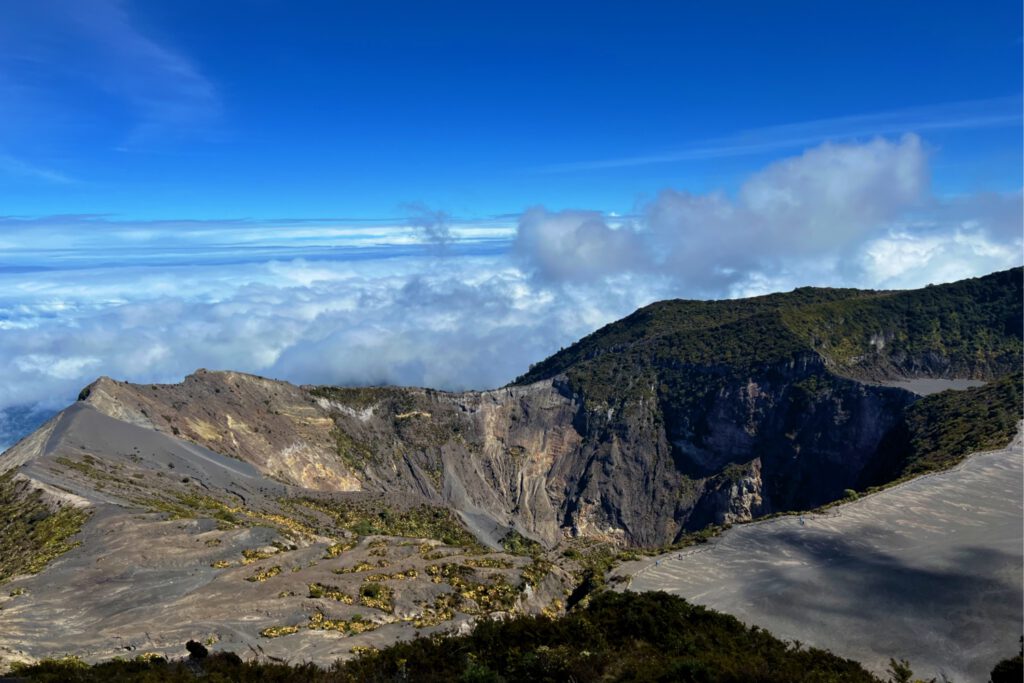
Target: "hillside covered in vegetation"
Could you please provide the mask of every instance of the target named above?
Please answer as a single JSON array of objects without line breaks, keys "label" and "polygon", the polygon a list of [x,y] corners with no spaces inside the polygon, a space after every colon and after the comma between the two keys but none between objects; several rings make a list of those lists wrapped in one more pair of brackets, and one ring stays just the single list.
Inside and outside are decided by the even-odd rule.
[{"label": "hillside covered in vegetation", "polygon": [[1024,376],[1019,370],[1002,377],[985,386],[958,391],[946,391],[924,398],[907,408],[898,424],[884,440],[874,460],[865,470],[860,486],[864,488],[905,479],[929,472],[944,470],[957,464],[969,453],[1003,448],[1015,435],[1024,410],[1022,391]]},{"label": "hillside covered in vegetation", "polygon": [[676,300],[658,302],[606,326],[532,367],[514,383],[527,384],[565,374],[574,390],[596,400],[622,400],[622,388],[660,380],[687,367],[708,366],[742,374],[755,367],[790,361],[809,353],[819,354],[831,370],[859,379],[878,379],[917,375],[992,378],[1019,368],[1022,350],[1021,331],[1024,326],[1024,270],[1017,268],[978,278],[905,291],[808,288],[747,299],[710,301]]}]

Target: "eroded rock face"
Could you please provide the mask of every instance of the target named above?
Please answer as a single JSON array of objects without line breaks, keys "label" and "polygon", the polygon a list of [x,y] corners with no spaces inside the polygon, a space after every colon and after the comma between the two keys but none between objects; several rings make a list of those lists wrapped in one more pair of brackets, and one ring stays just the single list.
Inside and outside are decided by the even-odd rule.
[{"label": "eroded rock face", "polygon": [[80,399],[115,419],[150,428],[199,444],[216,452],[251,463],[266,475],[310,489],[341,491],[361,490],[359,480],[337,465],[330,433],[333,423],[328,414],[305,392],[297,386],[240,373],[199,370],[177,385],[133,385],[103,377],[82,391]]},{"label": "eroded rock face", "polygon": [[[83,392],[83,401],[110,416],[179,437],[254,465],[264,475],[284,483],[322,491],[370,491],[413,494],[453,507],[480,538],[494,547],[510,528],[551,547],[567,534],[641,545],[661,545],[705,524],[744,520],[771,511],[813,506],[840,497],[844,489],[853,486],[881,439],[915,396],[899,389],[868,385],[829,374],[820,360],[811,356],[744,376],[732,376],[716,368],[694,368],[690,375],[693,387],[683,404],[652,391],[611,408],[588,406],[586,397],[573,395],[559,379],[489,391],[452,393],[412,388],[337,389],[326,387],[300,387],[243,374],[199,371],[178,385],[133,385],[102,378]],[[736,467],[747,464],[747,471],[737,478]]]},{"label": "eroded rock face", "polygon": [[725,525],[749,521],[770,511],[765,503],[761,463],[758,458],[740,466],[734,466],[706,483],[703,494],[688,522],[689,529],[698,529],[710,524]]}]

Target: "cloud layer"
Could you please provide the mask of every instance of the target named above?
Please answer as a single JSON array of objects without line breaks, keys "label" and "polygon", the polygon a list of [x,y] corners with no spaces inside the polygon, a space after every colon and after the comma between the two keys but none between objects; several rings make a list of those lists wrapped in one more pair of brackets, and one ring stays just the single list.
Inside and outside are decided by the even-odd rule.
[{"label": "cloud layer", "polygon": [[940,199],[929,194],[928,153],[918,136],[907,135],[895,141],[878,138],[862,144],[824,144],[770,165],[748,178],[733,196],[720,193],[697,195],[674,189],[663,189],[655,199],[639,207],[633,219],[615,222],[593,212],[531,209],[521,219],[514,249],[521,265],[542,283],[582,282],[625,273],[654,273],[672,280],[680,292],[690,296],[737,296],[808,284],[857,286],[883,288],[913,286],[1012,266],[1020,261],[1021,195]]},{"label": "cloud layer", "polygon": [[752,175],[733,193],[694,194],[666,188],[629,217],[610,217],[596,211],[530,208],[511,226],[460,223],[443,212],[416,205],[413,218],[403,223],[356,226],[332,220],[265,222],[123,222],[92,216],[0,220],[0,371],[0,410],[25,405],[61,406],[94,377],[104,374],[140,382],[177,381],[197,367],[243,370],[303,383],[408,384],[454,389],[495,387],[512,379],[533,363],[596,328],[661,298],[742,296],[806,285],[910,287],[982,274],[1021,263],[1021,194],[938,198],[929,193],[928,148],[912,134],[897,140],[878,139],[859,144],[826,144],[772,164]]}]

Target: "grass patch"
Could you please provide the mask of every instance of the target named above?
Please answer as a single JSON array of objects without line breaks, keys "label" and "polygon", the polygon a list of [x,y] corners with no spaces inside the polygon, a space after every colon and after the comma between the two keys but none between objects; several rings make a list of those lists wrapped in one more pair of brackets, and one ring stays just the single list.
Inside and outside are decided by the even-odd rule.
[{"label": "grass patch", "polygon": [[246,578],[246,581],[253,582],[264,582],[271,578],[279,575],[283,572],[280,566],[274,566],[267,569],[260,568],[252,575]]},{"label": "grass patch", "polygon": [[13,470],[0,475],[0,578],[0,585],[17,575],[38,573],[51,561],[78,545],[72,538],[80,532],[90,513],[68,505],[54,512],[43,500],[43,495],[41,491],[31,489],[27,482],[15,480]]},{"label": "grass patch", "polygon": [[360,605],[390,613],[394,610],[393,599],[393,590],[389,587],[378,582],[369,581],[360,585],[359,594]]},{"label": "grass patch", "polygon": [[479,544],[453,511],[446,507],[424,504],[401,510],[390,507],[381,501],[363,502],[316,500],[308,497],[293,502],[328,515],[338,527],[360,536],[379,535],[438,540],[447,545],[471,548],[480,548]]},{"label": "grass patch", "polygon": [[259,632],[261,637],[274,638],[289,635],[296,633],[300,630],[300,626],[286,625],[281,626],[274,626],[263,629]]},{"label": "grass patch", "polygon": [[350,605],[354,604],[354,597],[345,593],[339,588],[331,585],[327,585],[319,583],[311,583],[308,587],[308,597],[316,599],[321,598],[333,600],[345,604]]}]

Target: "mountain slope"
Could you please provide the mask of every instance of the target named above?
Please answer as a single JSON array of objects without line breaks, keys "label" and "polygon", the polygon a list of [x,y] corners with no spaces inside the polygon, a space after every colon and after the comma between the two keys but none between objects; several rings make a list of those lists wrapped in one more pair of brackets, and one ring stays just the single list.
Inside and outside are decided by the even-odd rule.
[{"label": "mountain slope", "polygon": [[[254,466],[160,432],[106,415],[82,400],[4,456],[3,465],[21,464],[0,476],[0,508],[7,516],[0,538],[1,580],[10,580],[0,598],[0,664],[66,652],[93,660],[139,651],[172,653],[190,638],[207,639],[237,651],[256,649],[269,656],[330,661],[349,654],[353,648],[380,644],[462,624],[484,614],[539,611],[563,595],[569,582],[563,571],[535,563],[533,558],[485,552],[448,509],[415,496],[326,493],[286,485],[262,475]],[[8,558],[16,553],[25,561],[8,569]],[[65,509],[41,504],[55,499],[65,503]],[[18,532],[33,529],[27,542]]]},{"label": "mountain slope", "polygon": [[1021,330],[1024,325],[1024,270],[1020,267],[978,278],[905,291],[806,288],[748,299],[715,301],[672,300],[655,303],[601,329],[532,367],[513,383],[526,384],[564,374],[570,378],[574,389],[602,398],[613,388],[600,380],[614,375],[613,366],[654,367],[727,364],[740,369],[779,361],[810,352],[820,355],[828,366],[860,379],[891,378],[902,375],[992,377],[1018,368],[1022,349]]},{"label": "mountain slope", "polygon": [[[947,466],[971,450],[1009,442],[1020,412],[1021,268],[988,277],[907,292],[805,289],[746,300],[715,302],[669,301],[648,306],[533,367],[513,385],[484,392],[444,392],[418,388],[302,386],[231,372],[198,371],[177,385],[138,385],[101,378],[83,390],[77,402],[0,456],[0,504],[34,540],[28,548],[0,534],[1,552],[30,555],[6,574],[49,567],[37,577],[13,576],[9,584],[27,594],[0,598],[8,657],[36,657],[75,641],[87,657],[112,656],[120,646],[168,651],[200,629],[212,639],[325,661],[367,644],[389,642],[414,629],[466,623],[482,614],[563,610],[574,585],[599,572],[614,547],[669,545],[698,530],[782,511],[809,509],[924,470]],[[888,382],[983,380],[983,387],[925,398]],[[345,643],[322,639],[324,630],[346,634]]]},{"label": "mountain slope", "polygon": [[672,301],[656,303],[602,329],[539,364],[510,387],[486,392],[448,393],[424,389],[300,387],[237,373],[196,372],[179,385],[133,385],[102,379],[82,391],[82,401],[115,418],[158,431],[253,464],[262,475],[290,485],[324,491],[369,491],[410,494],[453,507],[483,541],[493,546],[511,529],[551,546],[568,534],[651,546],[667,543],[689,530],[781,510],[809,508],[840,498],[846,489],[878,484],[898,475],[892,446],[905,409],[919,397],[879,382],[912,377],[952,377],[990,380],[1020,366],[1022,275],[1020,268],[986,277],[905,292],[805,289],[746,300],[710,302]]}]

